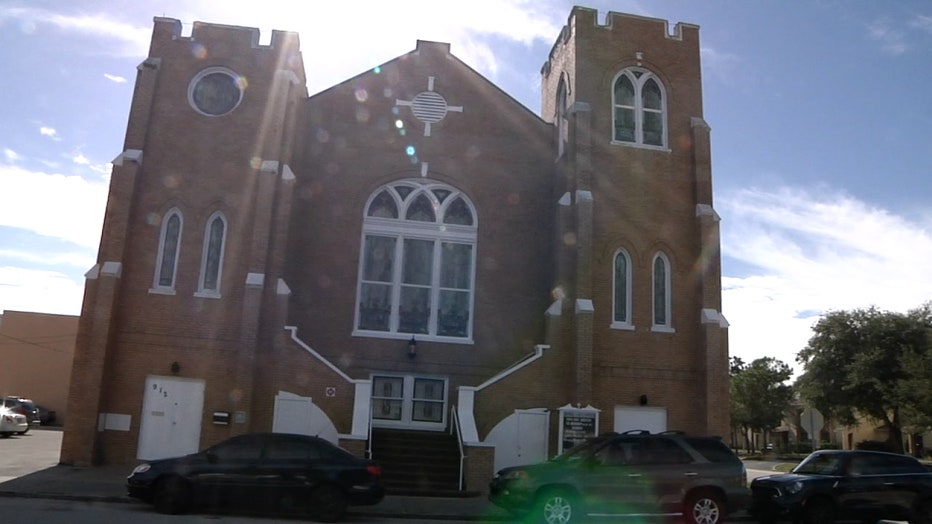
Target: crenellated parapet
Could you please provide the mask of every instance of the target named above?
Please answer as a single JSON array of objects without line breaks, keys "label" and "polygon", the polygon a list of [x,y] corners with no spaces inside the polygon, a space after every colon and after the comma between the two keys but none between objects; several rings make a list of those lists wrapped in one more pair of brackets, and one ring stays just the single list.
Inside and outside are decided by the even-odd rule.
[{"label": "crenellated parapet", "polygon": [[191,56],[198,59],[208,59],[213,56],[231,56],[269,53],[282,54],[277,68],[293,70],[300,78],[304,79],[303,61],[301,57],[299,36],[296,32],[273,30],[268,44],[260,44],[260,32],[258,28],[199,22],[194,22],[188,35],[183,34],[183,26],[180,20],[164,17],[155,17],[150,50],[150,56],[159,56],[165,52],[184,46]]},{"label": "crenellated parapet", "polygon": [[603,22],[599,22],[598,11],[594,9],[576,6],[570,13],[567,23],[562,29],[551,49],[548,59],[544,64],[541,70],[542,75],[549,75],[553,65],[555,56],[559,55],[561,51],[575,36],[577,41],[589,37],[599,37],[595,32],[606,32],[617,33],[612,38],[626,39],[645,38],[652,40],[659,39],[681,42],[698,42],[698,25],[680,22],[676,24],[670,33],[668,20],[611,11],[606,14]]}]

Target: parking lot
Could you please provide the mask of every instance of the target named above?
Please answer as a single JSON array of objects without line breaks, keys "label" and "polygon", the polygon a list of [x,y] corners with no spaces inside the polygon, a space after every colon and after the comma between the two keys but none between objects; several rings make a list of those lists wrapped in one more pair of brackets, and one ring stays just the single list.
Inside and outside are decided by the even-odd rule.
[{"label": "parking lot", "polygon": [[0,438],[0,483],[40,470],[58,465],[63,433],[60,428],[31,429],[24,435],[14,435],[8,438]]}]

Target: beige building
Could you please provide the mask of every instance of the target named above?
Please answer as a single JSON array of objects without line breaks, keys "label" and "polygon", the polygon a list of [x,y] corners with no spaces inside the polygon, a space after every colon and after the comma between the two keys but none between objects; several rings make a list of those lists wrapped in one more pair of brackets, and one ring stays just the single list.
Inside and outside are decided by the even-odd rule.
[{"label": "beige building", "polygon": [[78,316],[59,315],[5,310],[0,318],[0,395],[8,396],[13,395],[30,398],[36,403],[55,413],[55,424],[62,424],[66,418],[70,379],[78,325]]}]

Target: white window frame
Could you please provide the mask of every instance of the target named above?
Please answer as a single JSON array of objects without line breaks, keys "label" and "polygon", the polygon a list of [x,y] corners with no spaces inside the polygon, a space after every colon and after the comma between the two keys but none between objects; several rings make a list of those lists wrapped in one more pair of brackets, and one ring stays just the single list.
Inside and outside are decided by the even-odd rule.
[{"label": "white window frame", "polygon": [[[449,382],[448,377],[423,375],[412,375],[389,373],[374,373],[370,376],[370,380],[373,385],[372,396],[373,411],[377,401],[382,399],[374,390],[376,378],[403,379],[402,397],[394,397],[402,402],[402,406],[400,420],[392,420],[372,418],[372,427],[399,428],[430,430],[444,430],[447,424],[450,401],[449,396]],[[441,408],[441,422],[413,421],[413,412],[414,402],[426,399],[418,399],[414,397],[416,380],[422,379],[443,382],[443,399]],[[433,399],[428,400],[439,403],[441,402]]]},{"label": "white window frame", "polygon": [[[166,212],[163,218],[160,232],[158,248],[152,286],[149,291],[149,293],[174,295],[177,278],[177,271],[179,262],[182,237],[184,226],[183,216],[180,210],[175,207]],[[169,285],[161,284],[161,276],[163,260],[166,254],[166,239],[168,232],[169,223],[172,217],[178,217],[178,233],[175,246],[174,261],[171,271],[171,281]]]},{"label": "white window frame", "polygon": [[[198,289],[194,296],[205,298],[221,298],[220,294],[225,247],[225,242],[228,230],[228,223],[223,213],[217,210],[207,219],[204,231],[204,237],[198,282]],[[208,258],[214,255],[210,251],[211,227],[217,219],[223,224],[223,231],[219,246],[219,253],[215,253],[218,258],[217,263],[216,288],[207,288],[206,285],[208,266]]]},{"label": "white window frame", "polygon": [[[362,336],[382,338],[427,340],[452,343],[473,344],[474,305],[476,284],[477,239],[478,219],[475,207],[466,195],[452,186],[427,179],[405,179],[382,186],[373,191],[365,205],[363,227],[360,245],[356,301],[353,336]],[[406,240],[424,240],[433,242],[432,279],[429,290],[429,306],[428,333],[413,333],[399,330],[400,309],[402,282],[404,244]],[[395,242],[391,282],[391,309],[387,331],[360,329],[360,313],[364,284],[364,266],[366,259],[366,240],[368,236],[393,238]],[[438,334],[440,293],[443,289],[440,284],[442,258],[440,252],[445,242],[470,246],[468,305],[469,317],[464,338]],[[408,207],[422,194],[427,196],[434,206],[435,222],[404,220]],[[374,200],[386,190],[395,201],[398,218],[390,218],[369,216],[368,211]],[[443,224],[444,214],[451,204],[461,198],[472,215],[472,225]],[[440,203],[434,194],[435,189],[452,192]],[[405,187],[412,189],[410,193],[404,197],[392,188]]]},{"label": "white window frame", "polygon": [[[612,317],[611,328],[615,329],[634,330],[632,318],[632,273],[631,258],[628,252],[624,249],[620,247],[615,253],[612,259]],[[617,279],[616,266],[618,257],[623,257],[626,263],[625,270],[625,306],[626,318],[622,320],[617,320],[616,315],[616,310],[618,306],[617,295],[617,289],[618,283]]]},{"label": "white window frame", "polygon": [[[614,78],[611,85],[612,109],[611,144],[668,151],[668,132],[667,95],[665,87],[659,77],[649,70],[638,67],[630,67],[619,72]],[[615,135],[615,122],[617,115],[616,108],[632,109],[635,120],[635,135],[633,141],[618,140]],[[644,134],[643,129],[645,118],[645,113],[660,113],[663,128],[662,132],[661,145],[644,143]],[[644,107],[643,100],[643,88],[645,83],[651,79],[655,81],[661,93],[661,107],[659,111]],[[622,105],[615,98],[616,85],[622,77],[627,77],[632,83],[634,90],[634,106]]]},{"label": "white window frame", "polygon": [[[672,268],[668,257],[662,252],[658,252],[654,257],[651,264],[652,283],[652,297],[651,310],[652,326],[651,330],[657,332],[676,332],[672,326],[672,301],[671,278]],[[662,297],[657,297],[656,292],[656,285],[657,277],[656,265],[658,261],[662,262],[664,269],[664,293]],[[656,306],[658,300],[662,300],[662,303],[665,314],[665,318],[663,323],[657,323]]]}]

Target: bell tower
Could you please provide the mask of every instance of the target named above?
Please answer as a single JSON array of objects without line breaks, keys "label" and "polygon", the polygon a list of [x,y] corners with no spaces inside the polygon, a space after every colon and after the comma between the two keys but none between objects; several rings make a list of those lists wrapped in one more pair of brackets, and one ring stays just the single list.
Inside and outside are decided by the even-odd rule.
[{"label": "bell tower", "polygon": [[664,417],[671,429],[725,435],[729,429],[727,322],[721,314],[721,272],[718,218],[712,203],[710,130],[703,118],[699,27],[679,22],[671,32],[665,20],[609,12],[602,22],[595,10],[575,7],[542,68],[542,117],[554,124],[554,150],[557,163],[557,185],[563,188],[558,208],[555,236],[558,289],[562,292],[559,334],[553,344],[575,352],[576,397],[572,402],[601,408],[603,430],[624,430],[641,412]]},{"label": "bell tower", "polygon": [[[148,57],[139,65],[123,151],[115,158],[97,263],[86,276],[85,297],[77,340],[69,406],[69,431],[64,434],[61,462],[79,464],[131,461],[132,457],[105,455],[111,441],[139,440],[143,388],[151,376],[196,382],[218,375],[236,376],[239,387],[224,403],[233,412],[248,414],[257,370],[260,316],[268,313],[266,304],[282,271],[283,257],[271,255],[287,233],[287,208],[294,177],[290,165],[295,153],[295,105],[307,98],[305,74],[296,33],[273,31],[268,44],[260,44],[257,29],[194,22],[190,35],[182,35],[182,24],[176,19],[156,18]],[[109,376],[116,357],[137,359],[130,373],[123,367],[118,381]],[[145,330],[133,325],[134,319],[147,319]],[[119,388],[139,395],[110,395]],[[204,426],[205,435],[217,428]]]}]

